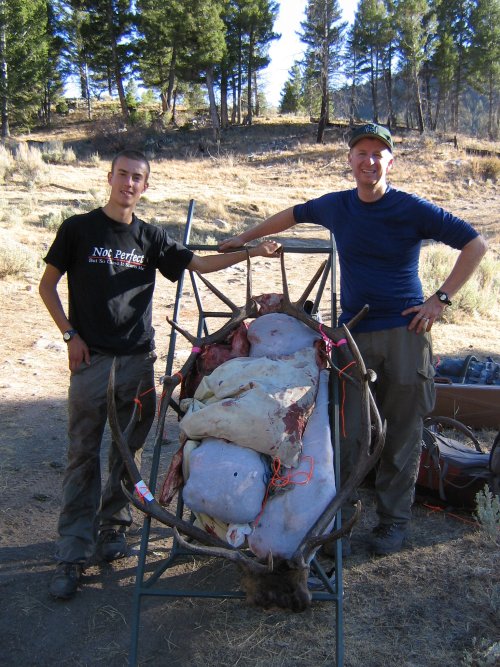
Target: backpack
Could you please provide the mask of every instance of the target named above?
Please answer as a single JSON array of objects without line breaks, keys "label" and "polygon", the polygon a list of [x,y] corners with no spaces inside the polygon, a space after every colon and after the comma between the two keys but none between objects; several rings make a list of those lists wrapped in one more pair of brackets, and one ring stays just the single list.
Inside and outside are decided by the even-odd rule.
[{"label": "backpack", "polygon": [[[487,484],[493,493],[500,495],[500,431],[496,437],[491,452],[484,452],[474,435],[466,426],[457,420],[445,417],[429,417],[424,422],[421,456],[416,486],[417,499],[432,499],[442,505],[449,506],[459,509],[472,510],[476,508],[476,494]],[[453,429],[460,438],[444,436],[439,430],[440,426]]]},{"label": "backpack", "polygon": [[442,381],[446,379],[447,381],[458,384],[471,384],[500,385],[500,364],[491,357],[487,356],[485,361],[481,361],[471,354],[464,358],[448,357],[439,358],[435,363],[436,381]]}]

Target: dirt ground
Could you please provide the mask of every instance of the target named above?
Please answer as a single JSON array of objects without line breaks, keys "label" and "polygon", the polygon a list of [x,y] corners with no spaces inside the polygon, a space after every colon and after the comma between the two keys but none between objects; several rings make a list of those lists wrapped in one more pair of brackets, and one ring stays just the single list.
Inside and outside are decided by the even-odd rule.
[{"label": "dirt ground", "polygon": [[[0,664],[20,667],[126,665],[130,650],[133,593],[143,518],[138,514],[129,536],[130,556],[112,564],[95,563],[86,569],[82,590],[69,602],[53,601],[48,594],[66,451],[66,395],[68,380],[66,347],[38,297],[38,273],[0,283],[1,313],[0,410],[1,430],[0,488],[3,500],[0,515]],[[370,488],[363,491],[365,509],[353,539],[354,554],[344,562],[345,664],[350,667],[450,667],[458,665],[498,665],[500,590],[497,546],[486,539],[470,516],[442,512],[426,505],[416,504],[410,539],[402,553],[374,560],[366,551],[365,540],[375,520]],[[316,602],[308,612],[299,615],[251,609],[241,600],[156,597],[142,601],[138,665],[189,667],[201,666],[278,667],[333,665],[335,652],[334,604]],[[498,321],[486,321],[470,340],[459,325],[436,325],[434,338],[437,353],[498,353]],[[196,558],[181,563],[168,572],[173,586],[213,587],[234,580],[233,565]],[[172,313],[176,287],[160,280],[156,293],[154,317],[158,348],[157,379],[163,374],[169,333],[165,317]],[[148,570],[165,558],[171,546],[170,531],[153,523],[148,559]],[[488,198],[457,202],[454,211],[460,214],[460,205],[472,211],[476,220],[489,220],[498,210],[499,196],[490,192]],[[266,292],[270,282],[279,282],[278,263],[256,260],[254,294]],[[217,280],[234,292],[234,301],[242,304],[246,274],[241,266],[222,271]],[[288,263],[291,289],[301,285],[312,263],[294,258]],[[143,465],[144,478],[149,479],[154,437],[152,432],[144,450]],[[192,322],[195,308],[192,290],[185,285],[185,322]],[[31,229],[41,255],[52,235],[45,230]],[[174,366],[179,368],[186,352],[180,348]],[[102,457],[104,469],[108,435]],[[486,441],[495,434],[485,432]],[[168,429],[175,436],[173,422]]]}]

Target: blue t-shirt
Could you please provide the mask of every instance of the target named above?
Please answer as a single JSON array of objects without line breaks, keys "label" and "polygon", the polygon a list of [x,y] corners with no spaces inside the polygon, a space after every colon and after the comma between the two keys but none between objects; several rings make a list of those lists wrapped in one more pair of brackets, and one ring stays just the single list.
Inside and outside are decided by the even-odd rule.
[{"label": "blue t-shirt", "polygon": [[356,189],[330,193],[294,207],[293,213],[297,223],[313,223],[323,226],[333,233],[337,246],[341,273],[340,284],[341,323],[346,323],[367,303],[370,308],[369,313],[356,328],[356,332],[373,331],[398,327],[407,325],[413,316],[402,317],[401,313],[406,308],[423,303],[424,297],[418,273],[420,249],[423,240],[430,239],[444,243],[456,249],[461,249],[479,234],[469,224],[427,201],[389,186],[382,199],[368,204],[360,200]]}]

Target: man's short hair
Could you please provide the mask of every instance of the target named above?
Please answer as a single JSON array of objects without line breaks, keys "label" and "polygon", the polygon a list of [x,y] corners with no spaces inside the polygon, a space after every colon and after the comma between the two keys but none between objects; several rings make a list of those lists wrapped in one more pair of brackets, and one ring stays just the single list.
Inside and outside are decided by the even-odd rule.
[{"label": "man's short hair", "polygon": [[378,139],[384,143],[391,152],[393,151],[393,142],[391,134],[389,130],[383,126],[373,123],[369,123],[362,126],[356,127],[352,132],[348,144],[351,149],[357,142],[366,137]]},{"label": "man's short hair", "polygon": [[137,150],[131,149],[125,149],[116,154],[112,161],[111,168],[111,172],[113,173],[115,165],[118,159],[122,157],[130,159],[141,162],[146,166],[147,170],[147,175],[151,174],[150,173],[150,166],[149,162],[143,153]]}]

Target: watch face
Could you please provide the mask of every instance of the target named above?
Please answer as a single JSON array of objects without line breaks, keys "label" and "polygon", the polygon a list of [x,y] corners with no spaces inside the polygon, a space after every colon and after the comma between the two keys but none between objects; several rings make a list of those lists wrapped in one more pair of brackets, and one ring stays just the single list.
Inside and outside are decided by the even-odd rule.
[{"label": "watch face", "polygon": [[446,294],[443,293],[439,295],[439,299],[442,301],[447,301],[447,297]]},{"label": "watch face", "polygon": [[69,341],[71,338],[71,334],[69,332],[65,332],[63,335],[63,339],[66,341]]}]

